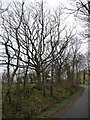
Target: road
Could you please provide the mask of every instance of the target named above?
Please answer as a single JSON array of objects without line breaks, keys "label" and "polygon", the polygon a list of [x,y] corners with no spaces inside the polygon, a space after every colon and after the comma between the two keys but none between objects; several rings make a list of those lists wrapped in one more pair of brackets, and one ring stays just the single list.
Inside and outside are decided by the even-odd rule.
[{"label": "road", "polygon": [[[58,114],[59,115],[55,117],[59,118],[88,118],[88,107],[90,110],[90,106],[88,104],[88,99],[89,101],[88,96],[90,99],[90,86],[84,85],[84,89],[85,87],[83,94],[76,100],[74,104],[69,107],[62,115],[62,116]],[[0,120],[1,118],[1,99],[0,101]]]},{"label": "road", "polygon": [[2,84],[0,82],[0,120],[1,120],[2,114],[2,93],[1,95],[2,88]]},{"label": "road", "polygon": [[[84,87],[85,89],[83,93],[79,98],[68,110],[64,112],[62,116],[60,118],[88,118],[88,108],[89,106],[90,107],[89,105],[88,107],[88,96],[90,97],[90,86],[85,85]],[[59,116],[57,117],[59,118]]]}]

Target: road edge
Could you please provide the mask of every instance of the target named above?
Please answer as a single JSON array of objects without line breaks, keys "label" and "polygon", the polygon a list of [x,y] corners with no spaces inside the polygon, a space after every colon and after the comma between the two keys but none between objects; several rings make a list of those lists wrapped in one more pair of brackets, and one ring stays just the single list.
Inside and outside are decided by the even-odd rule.
[{"label": "road edge", "polygon": [[55,112],[50,114],[48,117],[49,118],[56,118],[60,117],[58,118],[62,117],[62,116],[67,110],[68,109],[76,102],[83,93],[84,91],[84,87],[82,86],[80,86],[81,90],[76,93],[73,94],[70,98],[71,99],[67,99],[63,105],[62,108],[61,106],[59,110]]}]

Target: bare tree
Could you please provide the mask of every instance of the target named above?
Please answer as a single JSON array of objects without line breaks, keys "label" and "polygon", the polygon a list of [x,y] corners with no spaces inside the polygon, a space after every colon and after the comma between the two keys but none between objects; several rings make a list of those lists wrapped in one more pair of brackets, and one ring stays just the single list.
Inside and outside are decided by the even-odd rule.
[{"label": "bare tree", "polygon": [[[83,22],[84,20],[85,25],[87,26],[84,32],[84,38],[86,38],[87,36],[88,40],[88,58],[87,56],[88,64],[88,80],[90,81],[89,77],[90,79],[90,28],[89,30],[90,26],[90,1],[88,0],[82,1],[84,0],[75,0],[74,3],[75,9],[73,9],[73,13],[75,13],[76,17],[77,15],[79,19],[80,18]],[[87,34],[86,32],[87,30]]]},{"label": "bare tree", "polygon": [[[20,42],[19,33],[19,29],[21,25],[23,13],[23,9],[24,3],[22,3],[20,7],[21,7],[21,13],[20,15],[17,12],[16,15],[18,16],[19,15],[19,20],[20,21],[15,22],[17,21],[15,20],[18,19],[17,17],[15,18],[13,17],[12,13],[9,12],[11,11],[7,11],[7,15],[5,12],[6,15],[2,15],[2,21],[3,19],[2,27],[1,25],[3,32],[4,30],[4,33],[0,35],[3,40],[1,43],[5,46],[5,51],[6,55],[5,56],[1,55],[5,58],[4,63],[1,64],[6,64],[7,66],[7,70],[8,86],[9,86],[7,91],[6,96],[9,95],[9,99],[11,99],[10,96],[10,91],[13,80],[17,71],[19,67],[20,55],[20,44],[19,40]],[[10,66],[14,66],[14,67],[13,71],[12,71]],[[17,45],[15,46],[14,47],[14,42]],[[14,8],[12,12],[14,11],[15,13]],[[14,5],[16,6],[15,2]],[[15,60],[15,65],[14,63]],[[17,23],[18,22],[18,25]],[[10,74],[11,73],[13,74]]]},{"label": "bare tree", "polygon": [[1,14],[8,10],[9,6],[6,8],[2,8],[2,2],[0,0],[0,14]]},{"label": "bare tree", "polygon": [[[51,11],[46,9],[43,1],[40,2],[37,2],[27,8],[24,6],[24,2],[22,3],[13,3],[14,6],[10,8],[7,12],[3,13],[1,17],[3,21],[2,26],[1,25],[2,32],[0,36],[2,39],[1,43],[4,47],[4,54],[1,56],[5,59],[2,60],[2,64],[7,66],[7,75],[9,87],[9,94],[14,79],[16,75],[18,76],[16,81],[17,81],[18,86],[20,82],[19,75],[23,70],[23,88],[24,96],[27,97],[29,96],[28,92],[29,92],[30,88],[28,88],[28,84],[30,71],[34,71],[37,76],[35,82],[36,80],[36,85],[39,86],[39,87],[45,97],[46,93],[46,86],[47,80],[46,75],[47,71],[51,72],[50,80],[49,84],[50,94],[51,96],[53,93],[53,87],[54,81],[60,82],[61,80],[61,76],[63,79],[62,72],[64,75],[65,63],[68,63],[69,59],[69,53],[71,48],[72,48],[73,52],[74,53],[71,53],[73,57],[73,60],[71,60],[72,64],[73,68],[72,66],[73,75],[74,77],[75,61],[77,57],[77,46],[76,44],[76,49],[74,49],[76,43],[72,43],[75,35],[73,33],[73,29],[72,29],[68,31],[68,26],[64,25],[62,22],[63,11],[59,8],[52,12]],[[67,71],[68,76],[69,76],[68,79],[71,79],[69,75],[72,73],[70,72],[71,63],[66,65],[68,70]],[[70,43],[72,47],[71,47],[69,47]],[[58,72],[55,72],[56,68]],[[59,76],[56,79],[55,76]]]}]

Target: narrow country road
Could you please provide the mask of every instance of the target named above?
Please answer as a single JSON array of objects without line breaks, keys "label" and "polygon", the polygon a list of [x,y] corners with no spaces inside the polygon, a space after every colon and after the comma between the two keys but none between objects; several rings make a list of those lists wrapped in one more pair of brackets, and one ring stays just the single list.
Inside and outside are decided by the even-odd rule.
[{"label": "narrow country road", "polygon": [[2,84],[0,82],[0,120],[1,120],[2,116],[2,96],[1,91],[2,93]]},{"label": "narrow country road", "polygon": [[62,115],[58,114],[56,114],[58,115],[54,117],[56,118],[88,118],[89,116],[88,115],[88,111],[90,108],[89,109],[90,106],[88,106],[88,97],[90,97],[90,86],[84,85],[84,89],[85,87],[83,94],[76,100],[74,104],[69,107]]}]

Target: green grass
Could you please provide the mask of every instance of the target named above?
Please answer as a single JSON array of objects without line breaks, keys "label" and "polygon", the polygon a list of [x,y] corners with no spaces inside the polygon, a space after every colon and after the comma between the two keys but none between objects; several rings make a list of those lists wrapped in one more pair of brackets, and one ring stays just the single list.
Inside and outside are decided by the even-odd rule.
[{"label": "green grass", "polygon": [[2,83],[0,83],[0,90],[2,90]]},{"label": "green grass", "polygon": [[[32,90],[29,92],[32,92],[28,95],[30,96],[24,98],[23,95],[23,88],[21,84],[19,88],[14,85],[13,85],[11,89],[11,94],[12,100],[10,104],[7,100],[5,102],[4,100],[3,107],[3,117],[10,118],[14,117],[15,118],[42,118],[47,117],[52,113],[59,110],[62,106],[66,104],[72,97],[80,93],[81,88],[77,89],[79,88],[73,87],[72,89],[70,88],[63,88],[63,86],[59,86],[59,85],[54,86],[53,91],[54,92],[52,96],[50,96],[49,92],[49,88],[47,93],[46,96],[43,96],[42,92],[37,88],[39,87],[35,87],[35,85],[34,85],[32,86]],[[5,85],[5,89],[3,86],[3,90],[7,91],[7,87]],[[34,86],[34,88],[33,87]]]},{"label": "green grass", "polygon": [[59,110],[63,107],[70,101],[78,96],[82,93],[83,89],[81,86],[78,90],[77,88],[77,91],[73,94],[65,99],[61,99],[63,100],[61,102],[57,100],[54,104],[55,105],[52,105],[49,109],[44,112],[43,112],[36,117],[39,118],[43,118],[50,117],[51,114],[58,111]]}]

